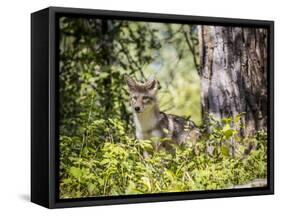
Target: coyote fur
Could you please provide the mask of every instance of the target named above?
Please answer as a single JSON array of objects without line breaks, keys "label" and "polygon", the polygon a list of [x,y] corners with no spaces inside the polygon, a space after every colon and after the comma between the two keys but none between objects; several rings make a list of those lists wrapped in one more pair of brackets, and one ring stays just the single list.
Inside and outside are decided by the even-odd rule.
[{"label": "coyote fur", "polygon": [[154,137],[161,139],[168,138],[164,140],[170,140],[170,142],[161,142],[157,143],[156,149],[169,149],[171,143],[178,144],[180,145],[185,143],[189,140],[197,139],[199,133],[197,128],[193,121],[179,116],[164,113],[159,110],[157,99],[158,81],[154,78],[149,78],[146,82],[142,83],[135,80],[127,75],[125,78],[129,91],[130,95],[130,104],[133,110],[133,114],[135,127],[136,138],[139,140],[145,140],[150,139]]}]

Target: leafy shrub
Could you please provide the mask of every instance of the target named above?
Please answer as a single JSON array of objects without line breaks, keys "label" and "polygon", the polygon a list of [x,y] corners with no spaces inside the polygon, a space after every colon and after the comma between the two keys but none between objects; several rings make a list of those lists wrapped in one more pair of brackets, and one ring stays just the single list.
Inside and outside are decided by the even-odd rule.
[{"label": "leafy shrub", "polygon": [[[153,144],[150,140],[141,141],[135,140],[131,131],[127,130],[122,120],[109,118],[96,120],[89,124],[82,132],[83,136],[79,137],[60,136],[60,198],[72,198],[134,194],[206,190],[231,188],[235,185],[246,183],[257,178],[267,178],[266,157],[267,133],[259,130],[254,136],[242,138],[239,134],[239,115],[234,119],[225,119],[218,121],[211,117],[208,125],[211,131],[203,133],[202,137],[193,145],[174,146],[174,151],[169,152],[163,151],[155,152]],[[143,151],[149,152],[149,157],[143,158]]]}]

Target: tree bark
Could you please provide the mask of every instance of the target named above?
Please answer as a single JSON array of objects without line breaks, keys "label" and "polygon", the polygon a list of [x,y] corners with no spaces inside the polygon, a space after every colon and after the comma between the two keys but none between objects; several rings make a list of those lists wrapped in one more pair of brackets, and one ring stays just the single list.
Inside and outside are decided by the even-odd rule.
[{"label": "tree bark", "polygon": [[221,119],[227,117],[233,117],[244,112],[242,116],[241,120],[245,127],[241,129],[241,136],[253,135],[255,131],[267,128],[267,30],[254,28],[229,27],[213,26],[199,26],[198,31],[199,42],[200,64],[199,75],[201,79],[201,97],[203,120],[206,119],[208,113],[212,113],[216,118]]}]

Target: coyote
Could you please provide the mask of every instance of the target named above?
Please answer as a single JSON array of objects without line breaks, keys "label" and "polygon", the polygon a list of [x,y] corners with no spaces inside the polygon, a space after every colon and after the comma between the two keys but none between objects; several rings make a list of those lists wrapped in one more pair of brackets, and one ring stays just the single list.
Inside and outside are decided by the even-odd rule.
[{"label": "coyote", "polygon": [[143,140],[150,139],[154,137],[161,139],[168,138],[163,140],[170,140],[170,142],[165,141],[156,143],[155,150],[163,148],[167,150],[171,149],[170,143],[172,143],[181,145],[189,140],[193,140],[198,138],[199,131],[194,122],[186,118],[170,114],[165,113],[160,111],[158,106],[157,99],[158,81],[154,78],[150,78],[144,83],[139,82],[130,77],[126,74],[125,78],[127,85],[129,89],[130,97],[130,103],[133,110],[133,114],[135,127],[136,137],[139,140]]}]

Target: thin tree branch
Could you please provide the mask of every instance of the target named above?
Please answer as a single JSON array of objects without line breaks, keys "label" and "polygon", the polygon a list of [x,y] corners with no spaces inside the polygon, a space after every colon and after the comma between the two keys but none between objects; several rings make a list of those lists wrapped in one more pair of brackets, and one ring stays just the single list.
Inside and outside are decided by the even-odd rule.
[{"label": "thin tree branch", "polygon": [[193,56],[193,61],[196,69],[198,72],[199,66],[199,65],[196,58],[196,52],[194,43],[190,41],[189,37],[188,36],[186,31],[182,28],[182,31],[187,44],[189,49],[191,52]]}]

